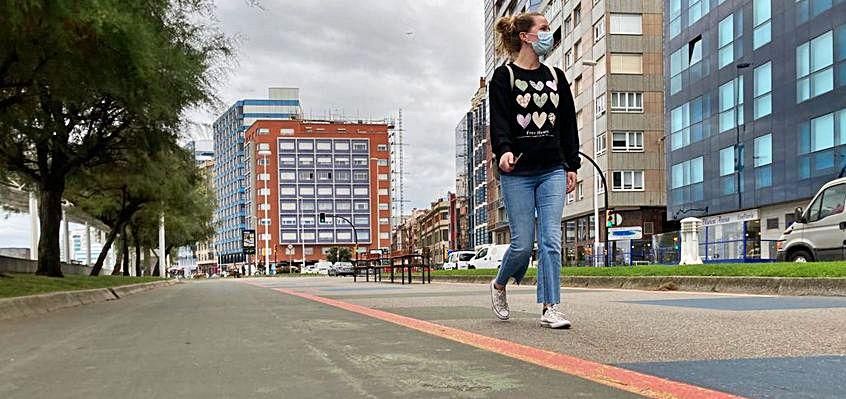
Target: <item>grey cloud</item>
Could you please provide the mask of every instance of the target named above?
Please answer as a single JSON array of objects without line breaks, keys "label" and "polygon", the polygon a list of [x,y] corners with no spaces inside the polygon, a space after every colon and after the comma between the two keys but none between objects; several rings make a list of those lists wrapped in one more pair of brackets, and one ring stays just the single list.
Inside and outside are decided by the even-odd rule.
[{"label": "grey cloud", "polygon": [[[406,197],[410,200],[405,209],[428,206],[429,202],[454,187],[454,129],[468,106],[482,70],[482,5],[474,0],[341,1],[281,1],[263,0],[260,8],[247,6],[243,0],[218,1],[217,14],[225,33],[238,37],[237,64],[224,79],[218,93],[225,107],[240,98],[264,98],[268,86],[299,86],[304,111],[323,116],[332,108],[341,109],[345,115],[380,118],[404,108],[406,135]],[[216,116],[211,112],[194,112],[190,117],[198,122],[211,122]]]}]

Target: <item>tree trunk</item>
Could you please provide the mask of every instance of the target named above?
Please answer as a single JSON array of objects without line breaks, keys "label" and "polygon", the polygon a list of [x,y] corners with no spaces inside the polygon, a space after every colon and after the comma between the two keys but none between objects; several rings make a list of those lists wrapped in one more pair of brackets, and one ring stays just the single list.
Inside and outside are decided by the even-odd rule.
[{"label": "tree trunk", "polygon": [[129,238],[127,234],[128,229],[124,225],[123,234],[123,257],[124,261],[123,262],[123,276],[130,276],[130,263],[129,242]]},{"label": "tree trunk", "polygon": [[65,186],[64,178],[48,180],[39,185],[39,211],[40,235],[38,249],[38,266],[35,274],[54,277],[63,277],[60,260],[60,232],[62,216],[62,197]]},{"label": "tree trunk", "polygon": [[139,242],[139,241],[136,237],[134,241],[135,247],[136,271],[136,276],[141,276],[142,274],[141,252],[141,248]]},{"label": "tree trunk", "polygon": [[120,227],[112,229],[108,234],[106,241],[100,254],[89,276],[98,276],[101,271],[106,258],[117,236]]},{"label": "tree trunk", "polygon": [[111,275],[120,275],[122,265],[123,255],[123,241],[125,237],[123,233],[123,228],[121,228],[120,235],[118,242],[117,247],[115,264],[112,271]]}]

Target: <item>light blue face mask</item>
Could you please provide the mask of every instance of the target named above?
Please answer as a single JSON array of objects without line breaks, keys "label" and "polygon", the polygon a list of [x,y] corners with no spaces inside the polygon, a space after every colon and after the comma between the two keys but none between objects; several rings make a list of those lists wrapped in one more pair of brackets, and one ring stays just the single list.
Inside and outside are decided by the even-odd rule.
[{"label": "light blue face mask", "polygon": [[539,31],[536,33],[530,33],[537,36],[538,40],[532,43],[532,47],[535,52],[538,56],[543,56],[547,54],[552,48],[554,43],[553,33],[549,31]]}]

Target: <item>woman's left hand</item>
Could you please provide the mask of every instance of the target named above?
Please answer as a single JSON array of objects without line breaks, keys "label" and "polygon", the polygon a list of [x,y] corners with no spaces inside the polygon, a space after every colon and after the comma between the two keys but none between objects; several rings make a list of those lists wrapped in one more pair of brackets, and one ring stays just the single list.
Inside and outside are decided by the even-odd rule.
[{"label": "woman's left hand", "polygon": [[568,171],[570,172],[567,172],[567,188],[566,193],[569,193],[568,194],[572,192],[576,189],[577,177],[577,173],[572,171]]}]

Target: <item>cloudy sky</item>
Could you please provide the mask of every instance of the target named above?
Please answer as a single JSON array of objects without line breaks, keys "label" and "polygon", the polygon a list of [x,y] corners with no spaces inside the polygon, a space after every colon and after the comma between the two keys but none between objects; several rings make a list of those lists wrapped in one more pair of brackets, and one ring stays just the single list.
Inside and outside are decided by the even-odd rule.
[{"label": "cloudy sky", "polygon": [[[427,207],[431,201],[454,189],[454,129],[464,113],[483,73],[483,51],[482,2],[478,0],[404,0],[400,1],[368,0],[361,1],[333,0],[309,1],[261,0],[260,8],[248,6],[245,0],[218,1],[217,14],[224,32],[238,41],[237,65],[233,66],[219,90],[219,96],[226,105],[243,98],[266,98],[269,86],[299,87],[304,113],[314,115],[341,114],[352,117],[381,118],[403,109],[406,147],[406,208]],[[212,111],[191,116],[199,122],[211,122],[216,116]]]},{"label": "cloudy sky", "polygon": [[[221,75],[218,95],[225,106],[244,98],[267,98],[267,87],[299,87],[304,112],[314,115],[338,114],[378,118],[394,114],[399,108],[403,109],[406,134],[406,210],[416,207],[427,207],[431,201],[454,189],[454,129],[464,113],[483,73],[483,51],[482,2],[477,0],[299,0],[260,0],[260,7],[250,6],[248,0],[217,0],[217,17],[225,33],[236,39],[238,50],[227,75]],[[26,215],[9,215],[0,211],[0,247],[28,246],[29,224]],[[212,123],[221,109],[189,113],[193,123]]]}]

